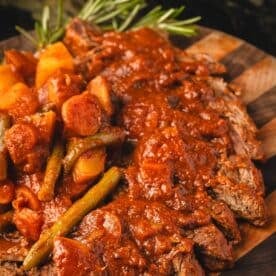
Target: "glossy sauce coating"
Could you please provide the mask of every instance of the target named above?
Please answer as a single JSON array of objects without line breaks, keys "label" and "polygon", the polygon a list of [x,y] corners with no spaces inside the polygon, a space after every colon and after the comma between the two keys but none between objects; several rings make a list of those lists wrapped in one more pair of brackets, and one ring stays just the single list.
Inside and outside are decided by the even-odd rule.
[{"label": "glossy sauce coating", "polygon": [[[223,185],[220,175],[225,175],[226,160],[231,156],[236,160],[241,156],[247,160],[251,159],[235,149],[235,140],[232,135],[233,119],[230,115],[232,111],[227,106],[229,100],[234,99],[233,108],[241,108],[235,96],[219,81],[211,79],[209,75],[225,73],[225,68],[204,55],[190,57],[184,52],[174,47],[161,35],[149,29],[141,29],[133,32],[123,33],[90,33],[93,46],[89,51],[85,38],[79,46],[76,42],[71,52],[77,53],[76,59],[77,69],[88,80],[97,76],[106,81],[111,93],[114,106],[116,123],[126,128],[128,141],[134,145],[134,150],[130,155],[124,147],[122,156],[127,155],[122,164],[127,164],[125,170],[126,185],[116,198],[105,207],[89,213],[72,236],[90,248],[101,263],[106,265],[104,272],[127,275],[147,273],[151,275],[169,275],[180,271],[193,275],[202,275],[202,271],[194,256],[193,247],[200,247],[201,265],[210,270],[219,270],[229,267],[233,263],[232,243],[238,243],[241,239],[235,216],[245,217],[254,223],[260,224],[253,214],[250,219],[241,209],[248,208],[264,221],[266,220],[265,207],[261,197],[256,196],[262,215],[249,202],[253,199],[249,192],[238,193],[243,206],[236,206],[232,188],[242,189],[243,185],[259,183],[259,177],[244,178],[245,183],[239,185],[236,178],[231,178],[231,187],[220,194],[216,186]],[[69,29],[65,41],[71,41],[77,34],[72,30],[79,24],[76,20]],[[231,173],[236,174],[241,161],[237,161],[227,173],[229,178]],[[255,136],[250,120],[245,117],[245,121],[240,123],[252,130],[251,137]],[[258,148],[258,142],[241,136],[241,140],[250,141]],[[248,174],[257,175],[248,166]]]},{"label": "glossy sauce coating", "polygon": [[[203,55],[189,56],[183,51],[174,47],[164,35],[150,29],[141,29],[124,33],[110,32],[102,33],[76,18],[69,25],[64,38],[64,45],[60,42],[49,47],[38,62],[38,68],[47,68],[50,59],[54,66],[40,73],[35,109],[47,109],[40,114],[27,114],[22,119],[15,116],[13,125],[5,134],[6,146],[16,171],[10,197],[15,211],[14,223],[19,231],[31,243],[38,239],[40,233],[52,225],[94,182],[104,169],[115,164],[123,167],[124,179],[119,190],[114,192],[104,205],[89,213],[72,231],[68,237],[59,237],[54,241],[53,258],[50,263],[58,275],[78,274],[123,275],[205,275],[203,270],[218,271],[233,265],[232,245],[240,242],[241,238],[236,218],[245,219],[258,226],[266,223],[267,215],[263,197],[263,185],[261,176],[250,160],[261,158],[259,143],[255,138],[256,129],[233,91],[217,75],[225,72],[224,66]],[[114,125],[123,128],[127,134],[125,144],[110,147],[94,160],[102,161],[97,171],[93,165],[93,150],[82,154],[65,176],[60,175],[55,187],[55,197],[47,202],[40,202],[36,196],[43,182],[44,170],[53,139],[60,138],[67,148],[67,152],[82,139]],[[57,49],[62,50],[64,61],[50,55]],[[15,53],[11,52],[7,56],[20,73],[21,67],[14,62]],[[91,174],[90,166],[94,168],[95,174]],[[60,65],[62,69],[51,71]]]}]

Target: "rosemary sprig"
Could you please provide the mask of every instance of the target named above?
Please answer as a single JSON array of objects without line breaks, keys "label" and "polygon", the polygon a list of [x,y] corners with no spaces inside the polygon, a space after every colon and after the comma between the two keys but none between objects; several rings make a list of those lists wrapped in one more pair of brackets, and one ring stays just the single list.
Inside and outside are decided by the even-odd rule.
[{"label": "rosemary sprig", "polygon": [[[167,31],[169,33],[187,36],[192,36],[196,34],[196,28],[194,24],[200,20],[200,17],[196,17],[184,20],[177,20],[177,17],[184,11],[184,6],[177,8],[172,8],[168,10],[164,10],[161,6],[157,6],[141,18],[138,20],[138,15],[147,5],[146,0],[88,0],[81,10],[76,16],[86,21],[95,23],[104,30],[115,30],[121,32],[126,30],[147,27],[155,28]],[[44,6],[42,13],[41,20],[35,23],[36,39],[31,36],[28,32],[18,26],[15,28],[39,48],[41,48],[56,41],[61,38],[64,33],[68,20],[64,20],[63,4],[63,0],[58,0],[56,16],[56,20],[53,20],[49,6]],[[51,25],[52,21],[56,24]]]},{"label": "rosemary sprig", "polygon": [[37,48],[42,48],[49,44],[50,44],[58,40],[63,35],[65,30],[65,26],[63,6],[63,0],[57,0],[57,8],[55,24],[53,24],[54,20],[49,6],[44,6],[41,16],[40,20],[35,22],[35,29],[36,37],[33,37],[30,33],[19,26],[14,27],[19,32],[32,42]]},{"label": "rosemary sprig", "polygon": [[196,28],[193,24],[199,21],[201,18],[200,16],[189,19],[180,21],[176,19],[184,10],[184,5],[179,8],[172,8],[166,11],[162,10],[162,6],[157,6],[132,26],[134,28],[146,27],[150,27],[159,29],[167,31],[169,33],[187,36],[191,36],[196,34]]}]

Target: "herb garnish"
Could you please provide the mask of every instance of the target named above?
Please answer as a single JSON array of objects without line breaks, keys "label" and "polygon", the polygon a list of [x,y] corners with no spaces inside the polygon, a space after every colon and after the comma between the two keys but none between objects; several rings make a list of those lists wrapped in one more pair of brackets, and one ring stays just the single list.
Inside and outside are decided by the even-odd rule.
[{"label": "herb garnish", "polygon": [[[148,27],[160,29],[168,32],[169,33],[187,36],[192,36],[196,34],[196,26],[193,24],[197,22],[202,18],[196,17],[184,20],[177,20],[177,17],[184,11],[184,6],[177,8],[172,8],[168,10],[164,10],[161,6],[157,6],[139,19],[139,13],[147,7],[147,4],[145,0],[89,0],[87,2],[76,16],[82,19],[97,25],[104,30],[115,30],[120,32],[141,27]],[[36,37],[33,37],[29,32],[18,26],[15,28],[40,49],[60,39],[64,33],[66,25],[69,19],[64,17],[63,4],[63,0],[58,0],[56,18],[54,18],[51,14],[49,6],[45,6],[42,11],[41,20],[35,22],[35,27]]]}]

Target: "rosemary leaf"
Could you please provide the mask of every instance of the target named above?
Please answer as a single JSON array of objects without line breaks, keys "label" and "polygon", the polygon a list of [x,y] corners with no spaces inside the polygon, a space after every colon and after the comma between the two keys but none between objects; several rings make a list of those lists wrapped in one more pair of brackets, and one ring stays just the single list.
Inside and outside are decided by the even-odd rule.
[{"label": "rosemary leaf", "polygon": [[56,29],[60,29],[58,28],[62,27],[63,23],[63,0],[58,0],[57,18]]},{"label": "rosemary leaf", "polygon": [[39,42],[40,41],[44,41],[44,35],[41,24],[39,24],[41,23],[37,21],[36,23],[35,21],[35,31],[38,37]]},{"label": "rosemary leaf", "polygon": [[139,3],[138,5],[136,5],[132,11],[129,15],[129,16],[123,23],[118,30],[119,31],[121,32],[127,29],[127,28],[135,17],[139,11],[141,6]]},{"label": "rosemary leaf", "polygon": [[169,17],[175,12],[175,9],[171,8],[173,9],[171,9],[166,12],[158,19],[157,23],[161,23],[167,19]]},{"label": "rosemary leaf", "polygon": [[181,27],[168,24],[160,24],[159,27],[161,29],[169,32],[170,33],[180,35],[191,36],[196,34],[196,28],[193,26],[185,27]]},{"label": "rosemary leaf", "polygon": [[58,40],[64,33],[65,29],[63,28],[59,28],[59,29],[53,32],[49,38],[49,42],[50,44]]},{"label": "rosemary leaf", "polygon": [[35,39],[29,32],[17,25],[16,24],[15,28],[18,32],[25,36],[30,42],[36,46],[37,46],[37,41]]},{"label": "rosemary leaf", "polygon": [[108,14],[106,14],[106,15],[95,20],[94,19],[95,24],[99,24],[107,21],[111,19],[116,16],[122,12],[122,10],[116,10]]},{"label": "rosemary leaf", "polygon": [[173,25],[176,26],[181,26],[193,24],[201,20],[201,18],[202,17],[199,16],[189,19],[181,21],[174,22]]},{"label": "rosemary leaf", "polygon": [[45,6],[43,9],[41,22],[43,31],[44,31],[46,36],[47,36],[48,26],[48,24],[50,16],[50,10],[49,6]]}]

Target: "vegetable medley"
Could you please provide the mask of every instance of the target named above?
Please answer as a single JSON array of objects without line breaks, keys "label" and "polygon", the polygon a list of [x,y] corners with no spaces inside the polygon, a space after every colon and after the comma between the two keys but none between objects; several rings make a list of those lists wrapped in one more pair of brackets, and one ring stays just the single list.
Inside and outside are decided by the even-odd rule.
[{"label": "vegetable medley", "polygon": [[[110,120],[113,110],[109,88],[103,78],[97,77],[88,83],[84,80],[83,76],[75,71],[73,57],[62,42],[58,42],[35,54],[14,50],[5,51],[5,62],[0,68],[0,194],[1,213],[0,218],[0,227],[3,231],[12,224],[27,239],[33,242],[38,240],[42,229],[46,228],[41,211],[44,207],[44,203],[54,200],[57,189],[66,190],[67,198],[62,198],[57,204],[63,204],[65,200],[68,207],[73,200],[78,198],[96,181],[106,168],[106,146],[123,143],[125,134],[123,130],[110,124]],[[99,199],[97,194],[94,202],[100,201],[113,185],[118,182],[120,173],[118,169],[114,168],[113,178],[109,176],[108,188]],[[75,220],[70,216],[69,220],[78,221],[83,215],[77,215]],[[94,200],[88,197],[85,204],[90,204]],[[93,207],[81,207],[87,212]],[[76,212],[83,212],[74,207]],[[63,184],[57,186],[58,181]],[[92,192],[92,198],[96,196]]]}]

